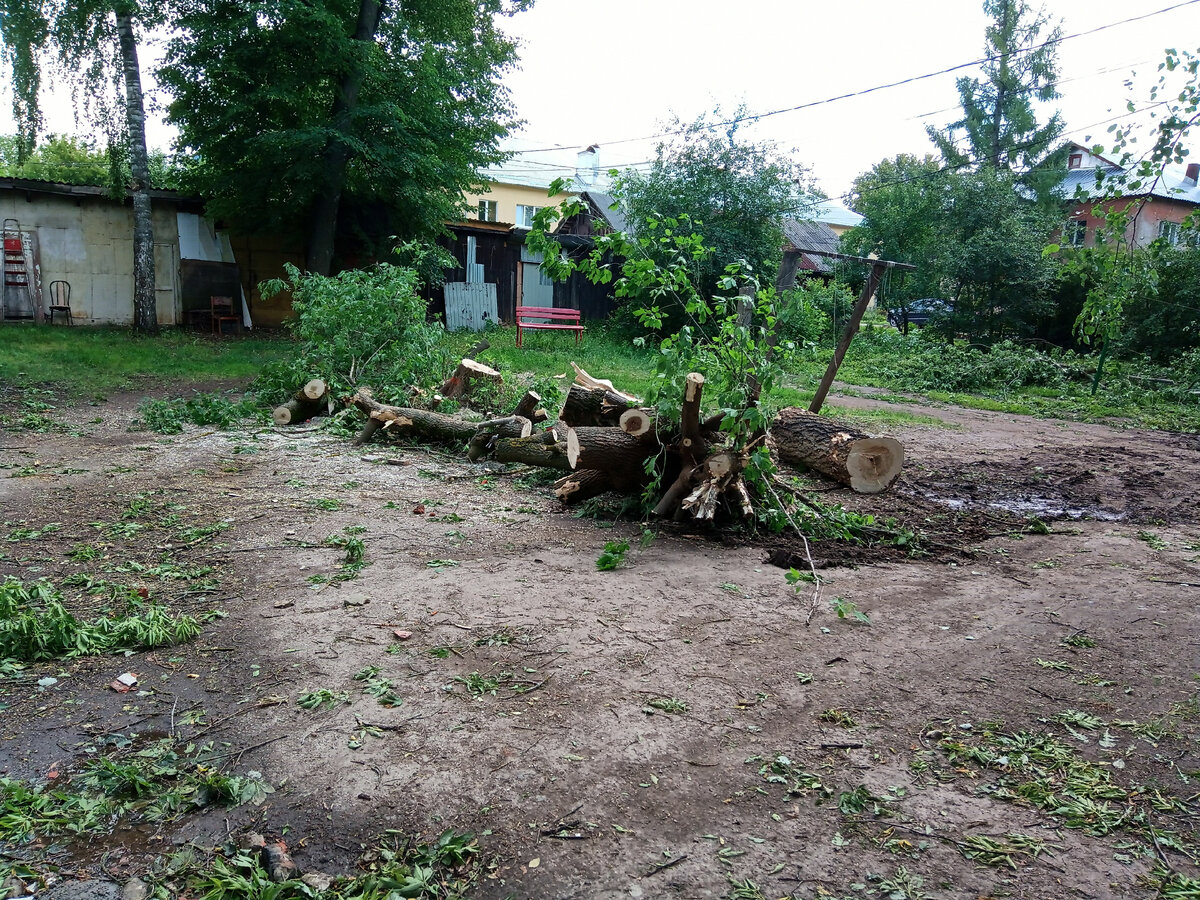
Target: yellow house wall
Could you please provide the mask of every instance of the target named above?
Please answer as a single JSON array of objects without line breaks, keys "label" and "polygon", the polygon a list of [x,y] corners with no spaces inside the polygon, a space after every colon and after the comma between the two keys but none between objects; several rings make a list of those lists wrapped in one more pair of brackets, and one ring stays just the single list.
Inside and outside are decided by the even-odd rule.
[{"label": "yellow house wall", "polygon": [[547,189],[528,186],[493,183],[487,192],[465,194],[465,198],[472,212],[468,217],[472,219],[478,216],[474,213],[480,200],[496,201],[497,205],[497,222],[512,224],[516,223],[517,205],[524,205],[541,207],[558,205],[565,198],[576,194],[560,193],[551,197],[547,195]]},{"label": "yellow house wall", "polygon": [[[50,281],[65,280],[71,285],[70,303],[75,321],[102,324],[131,324],[133,320],[133,209],[102,198],[28,194],[23,191],[0,191],[0,217],[18,219],[23,232],[36,234],[40,260],[41,306],[45,309]],[[159,324],[172,325],[178,320],[177,287],[178,235],[175,204],[155,201],[153,215],[156,262],[156,290]]]}]

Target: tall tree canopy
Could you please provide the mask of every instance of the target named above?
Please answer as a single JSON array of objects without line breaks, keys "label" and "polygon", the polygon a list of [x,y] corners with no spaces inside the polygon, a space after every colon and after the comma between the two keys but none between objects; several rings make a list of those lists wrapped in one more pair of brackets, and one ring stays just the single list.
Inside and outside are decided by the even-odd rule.
[{"label": "tall tree canopy", "polygon": [[992,20],[985,32],[985,62],[982,67],[982,77],[961,77],[956,82],[964,115],[941,132],[931,126],[926,130],[947,163],[954,167],[978,166],[1018,173],[1029,172],[1052,151],[1065,126],[1057,110],[1044,124],[1039,124],[1034,103],[1056,100],[1059,69],[1057,54],[1061,31],[1043,12],[1033,12],[1024,0],[983,0],[984,13]]},{"label": "tall tree canopy", "polygon": [[881,258],[914,264],[918,269],[891,278],[884,300],[889,309],[896,310],[905,318],[913,300],[940,296],[939,274],[932,264],[937,247],[939,225],[944,207],[946,174],[936,158],[929,154],[922,158],[907,154],[900,154],[891,159],[884,159],[854,181],[849,205],[866,219],[860,226],[850,230],[842,239],[842,247],[849,254],[865,257],[874,254]]},{"label": "tall tree canopy", "polygon": [[138,32],[163,21],[165,3],[145,0],[0,0],[0,54],[11,68],[14,92],[14,112],[18,125],[18,164],[33,153],[41,121],[39,95],[43,67],[52,60],[72,82],[77,103],[108,136],[110,143],[122,145],[128,157],[134,217],[134,327],[149,334],[157,331],[149,164],[145,136],[145,115],[137,48]]},{"label": "tall tree canopy", "polygon": [[189,185],[207,198],[209,213],[244,231],[283,230],[305,237],[308,270],[327,274],[333,267],[335,236],[350,234],[357,239],[345,256],[375,250],[388,235],[429,236],[459,212],[459,194],[477,183],[479,169],[502,159],[497,143],[515,123],[513,107],[500,78],[516,62],[516,45],[497,25],[502,18],[527,7],[531,0],[185,0],[160,78],[173,94],[167,117],[180,129],[180,145],[200,157]]},{"label": "tall tree canopy", "polygon": [[740,110],[726,122],[718,109],[710,116],[702,116],[688,124],[675,119],[670,128],[672,138],[658,146],[655,159],[645,172],[631,171],[622,183],[623,199],[633,230],[649,218],[688,218],[712,253],[703,263],[699,282],[710,294],[728,264],[745,259],[759,276],[770,280],[781,256],[783,218],[787,215],[801,216],[813,197],[809,171],[771,143],[749,141],[742,132],[744,110]]}]

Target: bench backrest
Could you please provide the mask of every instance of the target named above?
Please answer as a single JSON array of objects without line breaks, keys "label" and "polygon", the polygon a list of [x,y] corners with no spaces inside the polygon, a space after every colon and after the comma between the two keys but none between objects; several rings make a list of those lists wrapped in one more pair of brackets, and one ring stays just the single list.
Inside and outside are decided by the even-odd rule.
[{"label": "bench backrest", "polygon": [[561,321],[571,321],[576,322],[580,321],[580,311],[576,309],[517,306],[516,311],[517,319],[547,319]]}]

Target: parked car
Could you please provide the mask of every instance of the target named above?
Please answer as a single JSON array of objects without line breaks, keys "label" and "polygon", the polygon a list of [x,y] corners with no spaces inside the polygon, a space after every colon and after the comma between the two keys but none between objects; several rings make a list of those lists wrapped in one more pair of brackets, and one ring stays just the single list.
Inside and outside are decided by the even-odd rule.
[{"label": "parked car", "polygon": [[889,309],[886,314],[890,323],[903,331],[906,321],[909,326],[923,327],[931,318],[947,314],[951,311],[947,301],[939,298],[923,298],[910,301],[907,305],[907,309]]}]

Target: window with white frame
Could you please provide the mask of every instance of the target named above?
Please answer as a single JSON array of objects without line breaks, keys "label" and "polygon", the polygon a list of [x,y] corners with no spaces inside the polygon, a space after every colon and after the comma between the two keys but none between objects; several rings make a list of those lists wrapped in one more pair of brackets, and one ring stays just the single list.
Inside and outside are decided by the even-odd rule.
[{"label": "window with white frame", "polygon": [[520,227],[528,228],[532,228],[534,216],[545,207],[528,205],[517,205],[516,209],[517,211],[515,224]]},{"label": "window with white frame", "polygon": [[1160,221],[1158,229],[1158,237],[1171,246],[1178,246],[1181,242],[1181,227],[1180,223],[1167,221]]},{"label": "window with white frame", "polygon": [[479,200],[478,205],[478,221],[495,222],[498,220],[498,205],[496,201]]},{"label": "window with white frame", "polygon": [[1064,223],[1062,230],[1062,235],[1063,243],[1072,247],[1080,247],[1084,246],[1087,232],[1087,226],[1085,221],[1077,219],[1072,219]]}]

